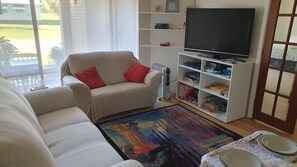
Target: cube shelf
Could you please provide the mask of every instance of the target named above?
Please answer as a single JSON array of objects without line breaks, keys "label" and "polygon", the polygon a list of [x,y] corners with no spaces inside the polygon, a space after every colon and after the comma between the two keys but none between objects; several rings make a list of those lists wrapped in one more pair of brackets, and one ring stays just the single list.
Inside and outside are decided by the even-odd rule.
[{"label": "cube shelf", "polygon": [[[253,63],[251,62],[238,62],[232,61],[234,64],[220,60],[200,56],[194,53],[178,53],[178,70],[177,74],[178,76],[177,99],[217,119],[226,123],[245,117],[246,110]],[[197,93],[193,99],[198,99],[194,102],[181,96],[184,94],[181,89],[186,89]],[[194,74],[192,75],[187,75],[185,74]]]}]

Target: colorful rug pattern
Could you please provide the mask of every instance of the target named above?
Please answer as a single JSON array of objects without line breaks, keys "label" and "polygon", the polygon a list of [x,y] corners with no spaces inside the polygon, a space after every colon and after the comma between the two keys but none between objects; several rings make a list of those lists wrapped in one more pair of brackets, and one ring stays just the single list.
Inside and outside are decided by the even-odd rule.
[{"label": "colorful rug pattern", "polygon": [[200,165],[201,156],[212,150],[220,147],[242,137],[182,107],[177,105],[167,107],[131,116],[118,119],[103,123],[97,125],[129,159],[135,159],[141,162],[146,167],[158,167],[191,166],[196,167]]}]

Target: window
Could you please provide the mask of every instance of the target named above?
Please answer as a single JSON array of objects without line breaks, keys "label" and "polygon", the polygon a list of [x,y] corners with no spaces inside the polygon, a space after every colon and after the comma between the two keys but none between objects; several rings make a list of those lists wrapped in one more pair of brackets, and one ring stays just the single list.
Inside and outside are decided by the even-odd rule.
[{"label": "window", "polygon": [[8,5],[6,4],[2,4],[2,13],[8,13]]},{"label": "window", "polygon": [[[60,71],[61,65],[69,54],[74,53],[104,50],[129,50],[136,53],[136,31],[137,0],[127,0],[124,2],[121,0],[103,0],[79,1],[73,6],[73,1],[57,0],[44,1],[34,0],[36,19],[32,19],[30,6],[31,0],[19,0],[25,4],[13,4],[8,12],[25,12],[29,14],[17,13],[13,13],[4,17],[7,21],[0,24],[1,33],[0,36],[0,72],[3,78],[9,79],[13,83],[23,92],[28,92],[32,87],[45,85],[49,87],[53,87],[61,85],[60,80]],[[9,46],[5,51],[6,55],[1,53],[1,41]],[[127,14],[121,15],[125,11],[130,11],[127,18]],[[34,38],[38,31],[39,39]],[[54,6],[47,3],[55,1]]]},{"label": "window", "polygon": [[25,11],[25,6],[20,4],[14,4],[13,7],[16,12],[21,13]]}]

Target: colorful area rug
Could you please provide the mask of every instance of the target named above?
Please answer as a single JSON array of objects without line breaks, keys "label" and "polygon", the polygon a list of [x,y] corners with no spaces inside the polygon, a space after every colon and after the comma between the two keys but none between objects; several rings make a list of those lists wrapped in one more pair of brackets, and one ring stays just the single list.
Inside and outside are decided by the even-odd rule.
[{"label": "colorful area rug", "polygon": [[178,105],[171,106],[154,110],[139,114],[110,121],[98,124],[97,125],[105,136],[124,158],[135,159],[141,162],[146,167],[178,167],[191,166],[196,167],[200,165],[200,161],[202,156],[212,150],[220,147],[241,138],[241,136],[222,127]]}]

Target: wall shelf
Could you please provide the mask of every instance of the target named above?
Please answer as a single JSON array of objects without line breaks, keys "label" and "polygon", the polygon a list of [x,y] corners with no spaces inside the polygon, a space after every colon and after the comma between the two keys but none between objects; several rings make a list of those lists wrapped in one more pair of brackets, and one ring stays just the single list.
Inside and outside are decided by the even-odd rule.
[{"label": "wall shelf", "polygon": [[185,32],[185,30],[183,29],[161,29],[147,28],[139,28],[140,31],[174,31]]},{"label": "wall shelf", "polygon": [[[184,47],[184,32],[185,34],[184,24],[186,20],[186,9],[189,7],[195,7],[195,0],[179,1],[178,10],[177,12],[166,12],[166,0],[138,0],[138,31],[139,33],[138,38],[139,44],[138,49],[139,61],[147,66],[151,66],[151,64],[157,62],[166,66],[170,68],[172,72],[171,75],[172,78],[176,78],[176,63],[178,51],[179,52],[183,51]],[[156,23],[164,23],[169,25],[169,29],[154,29]],[[160,43],[164,43],[168,42],[173,45],[168,47],[164,46],[159,46]],[[173,82],[170,87],[172,92],[176,87],[176,82]],[[156,7],[160,6],[159,10],[160,11],[156,12]],[[171,61],[167,61],[169,57]]]},{"label": "wall shelf", "polygon": [[183,46],[173,46],[175,45],[171,46],[167,46],[153,45],[139,45],[139,47],[148,47],[157,48],[172,49],[183,49]]},{"label": "wall shelf", "polygon": [[185,13],[183,12],[139,12],[139,14],[144,14],[159,15],[185,15]]}]

